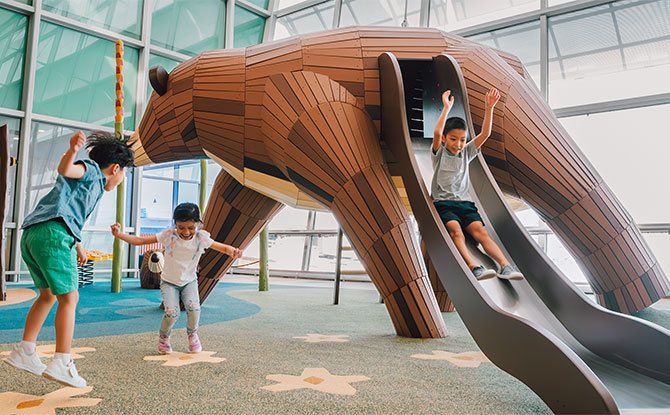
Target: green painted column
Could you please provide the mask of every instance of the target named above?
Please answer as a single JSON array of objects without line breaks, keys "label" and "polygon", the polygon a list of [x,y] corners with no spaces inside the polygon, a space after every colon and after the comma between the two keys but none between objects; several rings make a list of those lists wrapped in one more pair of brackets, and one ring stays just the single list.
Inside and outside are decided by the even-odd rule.
[{"label": "green painted column", "polygon": [[[115,117],[115,137],[120,140],[124,140],[123,133],[123,42],[117,39],[116,44],[116,86]],[[114,293],[121,293],[121,288],[122,269],[123,259],[122,242],[119,238],[114,238],[113,247],[111,290]],[[125,179],[117,186],[116,209],[116,220],[121,226],[121,230],[123,233],[125,222]]]},{"label": "green painted column", "polygon": [[207,160],[203,159],[204,160],[200,160],[200,170],[201,174],[200,183],[199,206],[201,213],[201,217],[204,217],[204,214],[206,202],[207,178]]},{"label": "green painted column", "polygon": [[268,235],[267,224],[263,229],[260,234],[260,254],[259,277],[259,291],[269,291],[268,280]]}]

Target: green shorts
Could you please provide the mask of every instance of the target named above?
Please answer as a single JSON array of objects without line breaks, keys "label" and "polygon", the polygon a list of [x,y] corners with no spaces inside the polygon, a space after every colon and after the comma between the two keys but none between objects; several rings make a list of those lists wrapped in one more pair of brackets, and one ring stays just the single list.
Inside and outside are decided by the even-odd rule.
[{"label": "green shorts", "polygon": [[67,227],[64,223],[56,221],[47,221],[30,226],[24,230],[21,240],[21,249],[22,257],[26,264],[36,287],[41,289],[48,287],[53,295],[64,294],[78,289],[78,273],[76,265],[77,258],[76,253],[76,240],[69,232]]}]

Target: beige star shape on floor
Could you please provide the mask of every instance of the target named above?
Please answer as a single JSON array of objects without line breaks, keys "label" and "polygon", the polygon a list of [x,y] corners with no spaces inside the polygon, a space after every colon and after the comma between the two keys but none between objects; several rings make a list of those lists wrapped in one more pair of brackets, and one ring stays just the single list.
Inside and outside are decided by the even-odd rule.
[{"label": "beige star shape on floor", "polygon": [[6,292],[6,301],[0,301],[0,306],[5,306],[19,303],[31,300],[37,296],[37,293],[33,289],[25,288],[9,288]]},{"label": "beige star shape on floor", "polygon": [[56,408],[88,407],[97,405],[102,399],[90,398],[72,398],[73,396],[85,394],[91,392],[93,388],[90,386],[86,388],[76,388],[68,387],[60,389],[42,396],[37,396],[14,392],[8,392],[0,393],[0,415],[29,414],[38,415],[51,414],[56,415]]},{"label": "beige star shape on floor", "polygon": [[144,357],[144,360],[150,360],[154,361],[159,360],[165,360],[162,366],[170,366],[175,367],[188,365],[196,363],[219,363],[226,360],[226,358],[212,357],[217,352],[204,351],[197,353],[192,353],[174,352],[170,354],[162,355],[153,355]]},{"label": "beige star shape on floor", "polygon": [[326,335],[314,333],[309,333],[305,336],[294,336],[293,339],[304,339],[307,343],[330,342],[335,342],[340,343],[349,341],[349,336],[344,334],[336,335]]},{"label": "beige star shape on floor", "polygon": [[459,367],[465,367],[474,368],[479,367],[481,363],[491,362],[481,351],[471,351],[459,353],[455,353],[439,350],[434,350],[432,355],[424,354],[415,354],[410,357],[427,360],[446,360]]},{"label": "beige star shape on floor", "polygon": [[[51,344],[49,345],[43,345],[37,346],[36,350],[39,358],[51,357],[55,354],[55,344]],[[86,357],[78,353],[92,352],[97,350],[95,348],[87,347],[76,347],[71,349],[70,354],[71,359],[76,359]],[[12,352],[8,351],[0,353],[0,355],[8,355]]]},{"label": "beige star shape on floor", "polygon": [[371,378],[364,376],[339,376],[330,374],[328,370],[324,368],[305,368],[300,376],[295,376],[283,374],[275,374],[267,375],[266,379],[278,382],[280,383],[261,387],[269,391],[278,392],[306,388],[332,394],[345,395],[354,395],[357,391],[348,383],[371,380]]}]

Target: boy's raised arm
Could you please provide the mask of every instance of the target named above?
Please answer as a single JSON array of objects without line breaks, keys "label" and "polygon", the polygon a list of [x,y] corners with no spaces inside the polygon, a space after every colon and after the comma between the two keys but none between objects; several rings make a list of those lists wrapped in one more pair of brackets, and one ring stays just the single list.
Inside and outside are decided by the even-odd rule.
[{"label": "boy's raised arm", "polygon": [[495,88],[491,88],[486,95],[485,100],[485,115],[480,134],[475,137],[475,144],[478,149],[483,145],[490,135],[492,130],[492,123],[494,107],[500,99],[500,95],[499,91]]},{"label": "boy's raised arm", "polygon": [[76,179],[82,178],[86,170],[86,168],[81,164],[73,164],[77,153],[85,143],[86,137],[82,131],[79,131],[70,138],[70,147],[63,156],[58,166],[57,170],[59,174],[67,178]]},{"label": "boy's raised arm", "polygon": [[155,234],[145,236],[141,236],[129,235],[121,232],[120,224],[118,223],[113,224],[115,225],[111,225],[111,232],[115,237],[124,241],[132,245],[145,245],[157,242],[157,238]]},{"label": "boy's raised arm", "polygon": [[454,97],[450,95],[451,91],[447,89],[442,95],[443,108],[435,127],[432,147],[432,151],[435,152],[438,150],[441,143],[442,138],[442,134],[447,118],[449,112],[454,102]]}]

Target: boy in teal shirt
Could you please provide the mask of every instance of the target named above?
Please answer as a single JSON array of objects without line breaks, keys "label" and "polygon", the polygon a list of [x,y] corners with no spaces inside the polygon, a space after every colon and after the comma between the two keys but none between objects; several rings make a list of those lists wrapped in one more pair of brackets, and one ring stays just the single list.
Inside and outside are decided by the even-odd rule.
[{"label": "boy in teal shirt", "polygon": [[[53,189],[39,201],[34,211],[25,218],[22,228],[21,249],[23,259],[40,294],[30,309],[26,320],[22,343],[15,345],[5,362],[13,366],[72,387],[86,387],[86,381],[79,375],[70,357],[78,295],[78,282],[77,263],[86,263],[86,256],[80,246],[82,228],[105,191],[112,191],[125,177],[126,168],[134,164],[134,154],[130,147],[110,134],[99,132],[89,136],[87,144],[84,133],[79,131],[70,138],[70,146],[58,165],[59,176]],[[58,304],[55,320],[56,338],[56,352],[49,365],[44,365],[37,356],[35,343],[40,330],[56,299]],[[76,154],[86,142],[90,160],[75,161]]]}]

